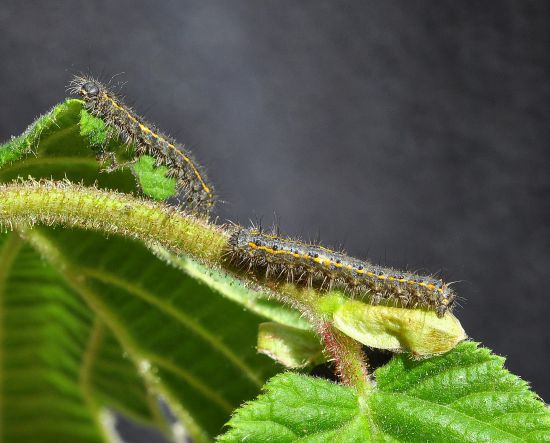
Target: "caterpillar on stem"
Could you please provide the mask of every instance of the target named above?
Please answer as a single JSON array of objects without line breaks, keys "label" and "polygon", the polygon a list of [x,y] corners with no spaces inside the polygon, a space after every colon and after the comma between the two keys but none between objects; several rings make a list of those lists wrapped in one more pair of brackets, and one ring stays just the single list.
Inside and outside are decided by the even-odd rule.
[{"label": "caterpillar on stem", "polygon": [[266,279],[277,281],[284,280],[324,290],[339,288],[355,297],[363,298],[374,304],[384,304],[408,308],[421,308],[434,311],[441,317],[452,308],[456,295],[449,285],[439,279],[376,265],[314,244],[310,244],[265,233],[255,228],[249,229],[238,227],[229,239],[230,249],[228,253],[231,261],[237,265],[264,274]]}]

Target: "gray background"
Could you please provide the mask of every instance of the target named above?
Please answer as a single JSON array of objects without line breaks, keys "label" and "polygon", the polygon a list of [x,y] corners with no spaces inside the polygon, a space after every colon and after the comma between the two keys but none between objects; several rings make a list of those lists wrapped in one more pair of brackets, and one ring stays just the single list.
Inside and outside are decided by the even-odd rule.
[{"label": "gray background", "polygon": [[441,273],[449,281],[460,281],[456,288],[465,301],[457,313],[470,336],[507,358],[507,368],[531,382],[544,399],[550,399],[550,351],[548,282],[550,275],[550,173],[550,3],[545,1],[260,1],[3,1],[0,5],[0,98],[0,140],[21,132],[33,118],[64,98],[69,75],[81,70],[109,77],[120,72],[129,101],[150,120],[188,145],[207,168],[223,202],[218,207],[218,216],[245,224],[261,218],[268,225],[278,216],[283,233],[321,240],[329,246],[344,246],[349,253],[388,265]]}]

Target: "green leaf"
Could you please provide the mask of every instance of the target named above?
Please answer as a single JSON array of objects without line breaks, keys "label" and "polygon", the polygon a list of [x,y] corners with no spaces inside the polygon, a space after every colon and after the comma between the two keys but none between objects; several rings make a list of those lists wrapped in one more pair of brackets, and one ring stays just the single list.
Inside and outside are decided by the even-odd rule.
[{"label": "green leaf", "polygon": [[[106,441],[100,414],[103,408],[114,409],[161,430],[165,425],[156,406],[156,395],[163,395],[196,442],[207,441],[218,433],[234,408],[257,394],[264,381],[277,371],[277,365],[256,352],[256,332],[261,321],[273,320],[304,328],[309,326],[296,313],[243,287],[241,283],[219,271],[213,271],[184,257],[177,257],[159,247],[113,236],[107,239],[92,231],[41,229],[21,230],[22,238],[13,233],[0,235],[1,245],[9,245],[0,251],[0,441],[19,442]],[[96,159],[97,145],[107,139],[110,150],[125,149],[118,140],[103,138],[101,124],[82,111],[80,100],[67,100],[42,117],[21,136],[0,147],[0,182],[26,177],[64,179],[128,193],[136,192],[136,181],[128,167],[107,174]]]},{"label": "green leaf", "polygon": [[132,169],[135,173],[144,194],[156,200],[165,200],[176,195],[176,179],[167,177],[168,167],[164,166],[155,167],[155,158],[145,155],[140,157],[138,161],[132,166]]},{"label": "green leaf", "polygon": [[97,150],[91,149],[89,139],[80,135],[80,125],[82,101],[70,99],[55,107],[49,112],[41,117],[28,128],[23,135],[17,137],[0,147],[0,182],[6,182],[19,178],[25,179],[29,176],[36,178],[47,178],[57,180],[67,179],[74,182],[81,182],[86,185],[92,185],[96,182],[99,187],[109,189],[116,189],[122,192],[132,193],[136,191],[135,180],[130,171],[121,169],[108,173],[102,172],[102,167],[96,159]]},{"label": "green leaf", "polygon": [[369,431],[368,416],[362,412],[356,393],[350,388],[321,379],[290,373],[286,373],[277,376],[270,380],[265,387],[265,392],[256,399],[238,410],[228,423],[231,428],[228,432],[219,438],[220,442],[227,443],[240,442],[254,443],[321,442],[333,441],[348,442],[368,441]]},{"label": "green leaf", "polygon": [[[474,342],[465,342],[444,356],[418,362],[402,356],[394,358],[390,364],[376,371],[378,391],[370,400],[373,416],[380,423],[379,427],[386,434],[401,440],[411,438],[419,440],[470,441],[528,441],[533,442],[550,441],[550,414],[543,403],[529,388],[527,383],[503,368],[505,358],[492,355],[488,349],[480,348]],[[391,409],[392,415],[387,415]]]},{"label": "green leaf", "polygon": [[550,413],[542,401],[530,391],[526,383],[503,368],[504,358],[493,355],[473,342],[464,342],[447,354],[416,362],[403,355],[394,357],[390,363],[376,371],[376,386],[360,398],[351,387],[337,385],[325,380],[289,373],[276,376],[266,386],[263,394],[237,411],[228,424],[230,428],[218,441],[225,442],[271,442],[275,443],[306,442],[366,442],[371,441],[432,442],[533,442],[550,441]]},{"label": "green leaf", "polygon": [[114,131],[109,131],[104,121],[101,119],[90,114],[83,108],[80,112],[80,119],[79,123],[80,131],[80,135],[88,140],[90,146],[94,148],[102,149],[113,135]]},{"label": "green leaf", "polygon": [[448,311],[443,317],[439,317],[435,312],[418,309],[410,309],[380,305],[374,305],[333,294],[319,299],[319,306],[325,314],[330,315],[335,327],[354,339],[367,346],[379,349],[385,349],[400,352],[407,351],[418,357],[425,357],[450,351],[459,343],[467,338],[465,332],[457,318]]},{"label": "green leaf", "polygon": [[[2,295],[0,307],[0,440],[6,442],[41,441],[45,442],[68,441],[75,437],[84,442],[101,442],[101,431],[92,411],[88,406],[85,394],[80,388],[80,357],[86,344],[91,327],[91,316],[83,301],[67,293],[66,286],[58,281],[52,269],[44,265],[39,257],[14,234],[0,238],[0,257],[2,266],[0,272],[0,291]],[[60,426],[59,422],[66,422],[66,426]]]},{"label": "green leaf", "polygon": [[288,368],[303,368],[309,365],[324,363],[326,359],[323,353],[323,348],[318,338],[313,331],[301,329],[274,322],[266,322],[259,325],[257,351],[267,355],[276,361]]}]

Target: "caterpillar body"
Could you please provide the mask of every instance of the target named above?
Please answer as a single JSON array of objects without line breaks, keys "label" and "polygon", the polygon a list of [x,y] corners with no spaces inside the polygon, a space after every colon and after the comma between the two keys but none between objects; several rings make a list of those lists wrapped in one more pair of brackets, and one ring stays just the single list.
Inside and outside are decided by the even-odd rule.
[{"label": "caterpillar body", "polygon": [[281,279],[323,289],[340,288],[356,297],[364,298],[374,304],[381,303],[409,308],[422,308],[435,311],[439,317],[451,309],[456,296],[453,290],[441,280],[431,277],[418,275],[372,264],[314,244],[309,244],[264,233],[256,229],[238,228],[229,239],[230,249],[229,254],[232,261],[238,265],[245,265],[254,270],[264,272],[267,279]]},{"label": "caterpillar body", "polygon": [[185,197],[184,206],[192,211],[207,216],[214,204],[214,195],[212,186],[209,182],[203,169],[193,158],[191,154],[181,145],[177,144],[175,140],[163,134],[136,114],[101,83],[92,78],[81,76],[75,76],[70,84],[69,91],[79,95],[85,103],[86,109],[92,114],[101,118],[116,131],[125,144],[134,144],[137,155],[149,154],[156,159],[157,165],[165,165],[169,168],[167,175],[177,179],[177,188]]}]

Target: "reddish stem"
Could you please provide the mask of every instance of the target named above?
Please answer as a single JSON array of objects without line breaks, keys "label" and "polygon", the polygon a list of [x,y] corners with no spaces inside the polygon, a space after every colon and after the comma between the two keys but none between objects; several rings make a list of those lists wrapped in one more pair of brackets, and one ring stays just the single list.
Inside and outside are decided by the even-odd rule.
[{"label": "reddish stem", "polygon": [[364,354],[359,343],[333,327],[331,323],[324,321],[319,326],[318,330],[327,351],[335,362],[336,367],[336,371],[342,383],[362,389],[368,385],[368,373],[367,366]]}]

